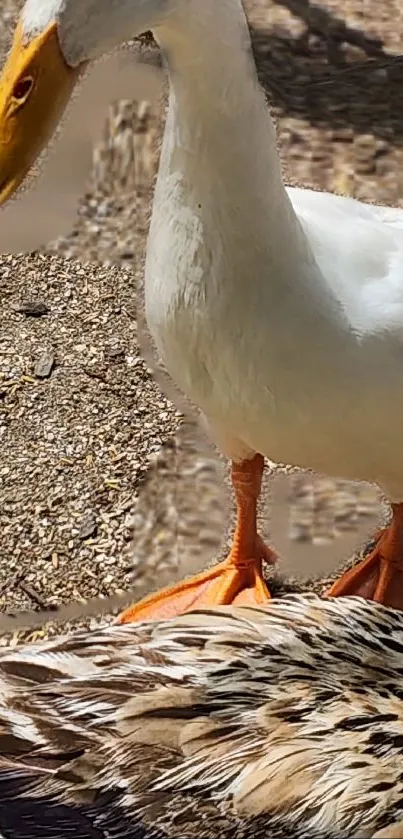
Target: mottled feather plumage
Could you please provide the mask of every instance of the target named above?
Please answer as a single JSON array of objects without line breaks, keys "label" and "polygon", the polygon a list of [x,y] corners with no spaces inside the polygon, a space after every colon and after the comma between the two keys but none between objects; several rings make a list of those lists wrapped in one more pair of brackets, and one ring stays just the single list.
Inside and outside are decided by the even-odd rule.
[{"label": "mottled feather plumage", "polygon": [[313,595],[293,595],[271,602],[267,609],[227,608],[193,613],[164,623],[115,626],[0,653],[0,832],[8,839],[62,839],[74,835],[78,839],[192,837],[345,837],[369,837],[403,819],[403,614],[354,598],[322,600]]}]

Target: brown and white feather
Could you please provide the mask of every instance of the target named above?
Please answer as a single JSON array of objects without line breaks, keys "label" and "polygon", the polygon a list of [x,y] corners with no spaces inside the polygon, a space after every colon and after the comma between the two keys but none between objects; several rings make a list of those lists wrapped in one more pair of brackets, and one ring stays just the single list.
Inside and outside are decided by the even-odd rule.
[{"label": "brown and white feather", "polygon": [[[269,604],[268,609],[228,608],[197,612],[163,623],[115,626],[4,652],[0,656],[0,831],[12,839],[26,836],[6,812],[10,798],[31,809],[32,837],[43,836],[41,808],[51,807],[66,828],[50,835],[63,839],[74,832],[79,837],[222,837],[369,837],[403,820],[403,614],[356,598],[322,600],[313,595],[291,595]],[[75,827],[78,816],[85,821],[85,827]]]}]

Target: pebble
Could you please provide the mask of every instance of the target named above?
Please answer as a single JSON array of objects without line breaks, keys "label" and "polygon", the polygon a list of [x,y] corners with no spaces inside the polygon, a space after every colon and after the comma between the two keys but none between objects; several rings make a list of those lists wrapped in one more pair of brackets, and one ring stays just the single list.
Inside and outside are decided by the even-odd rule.
[{"label": "pebble", "polygon": [[81,522],[78,533],[78,537],[83,540],[95,535],[97,531],[97,523],[95,515],[92,511],[86,513]]},{"label": "pebble", "polygon": [[16,311],[27,316],[36,317],[40,317],[49,313],[49,307],[45,303],[41,301],[27,300],[28,301],[23,301],[16,306]]},{"label": "pebble", "polygon": [[55,364],[55,355],[52,349],[46,349],[42,354],[36,362],[34,368],[34,375],[39,379],[44,379],[49,378],[52,372],[53,368]]}]

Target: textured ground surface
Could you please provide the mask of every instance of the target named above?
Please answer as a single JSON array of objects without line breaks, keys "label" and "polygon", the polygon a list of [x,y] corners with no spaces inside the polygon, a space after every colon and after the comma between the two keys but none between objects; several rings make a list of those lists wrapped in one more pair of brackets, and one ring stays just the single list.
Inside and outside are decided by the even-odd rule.
[{"label": "textured ground surface", "polygon": [[[163,123],[163,108],[144,102],[114,104],[108,115],[104,134],[95,150],[93,171],[73,230],[46,249],[27,256],[0,256],[0,606],[5,609],[42,607],[113,592],[129,583],[131,569],[149,568],[150,586],[164,571],[173,576],[209,560],[219,552],[228,518],[221,466],[214,452],[187,427],[178,433],[180,414],[162,392],[139,352],[137,308],[157,147]],[[403,26],[399,0],[328,0],[315,9],[298,0],[287,2],[297,14],[267,0],[247,2],[259,72],[275,111],[281,153],[288,182],[332,190],[388,204],[402,203],[403,65],[399,52]],[[327,480],[315,483],[305,478],[296,485],[293,532],[312,544],[355,529],[362,521],[370,526],[380,507],[375,491]],[[0,52],[6,49],[17,11],[17,3],[3,0],[0,11]],[[322,590],[336,572],[320,566],[318,547],[312,553],[308,576],[316,576],[315,588]],[[261,511],[262,530],[271,533],[268,490]],[[158,65],[158,54],[151,44],[142,59]],[[347,561],[351,551],[346,544],[338,553]]]}]

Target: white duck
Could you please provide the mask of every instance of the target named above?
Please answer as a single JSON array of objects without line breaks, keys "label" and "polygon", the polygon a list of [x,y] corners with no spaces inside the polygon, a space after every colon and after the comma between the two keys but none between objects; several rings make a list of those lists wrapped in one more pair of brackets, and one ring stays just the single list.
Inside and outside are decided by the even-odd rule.
[{"label": "white duck", "polygon": [[269,595],[261,573],[262,558],[273,562],[274,554],[257,535],[256,508],[263,468],[263,456],[323,473],[379,483],[393,504],[393,520],[367,559],[333,586],[332,594],[358,594],[403,609],[403,449],[401,439],[403,404],[403,212],[364,204],[340,196],[284,187],[276,145],[275,131],[257,80],[245,14],[240,0],[48,0],[26,0],[0,84],[0,203],[14,193],[55,127],[85,63],[141,32],[152,29],[165,57],[169,75],[170,95],[148,246],[146,273],[146,307],[148,324],[162,358],[176,382],[203,411],[214,439],[232,462],[232,478],[238,505],[238,524],[229,558],[201,575],[150,597],[122,615],[121,621],[173,615],[196,606],[235,603],[264,603]]}]

